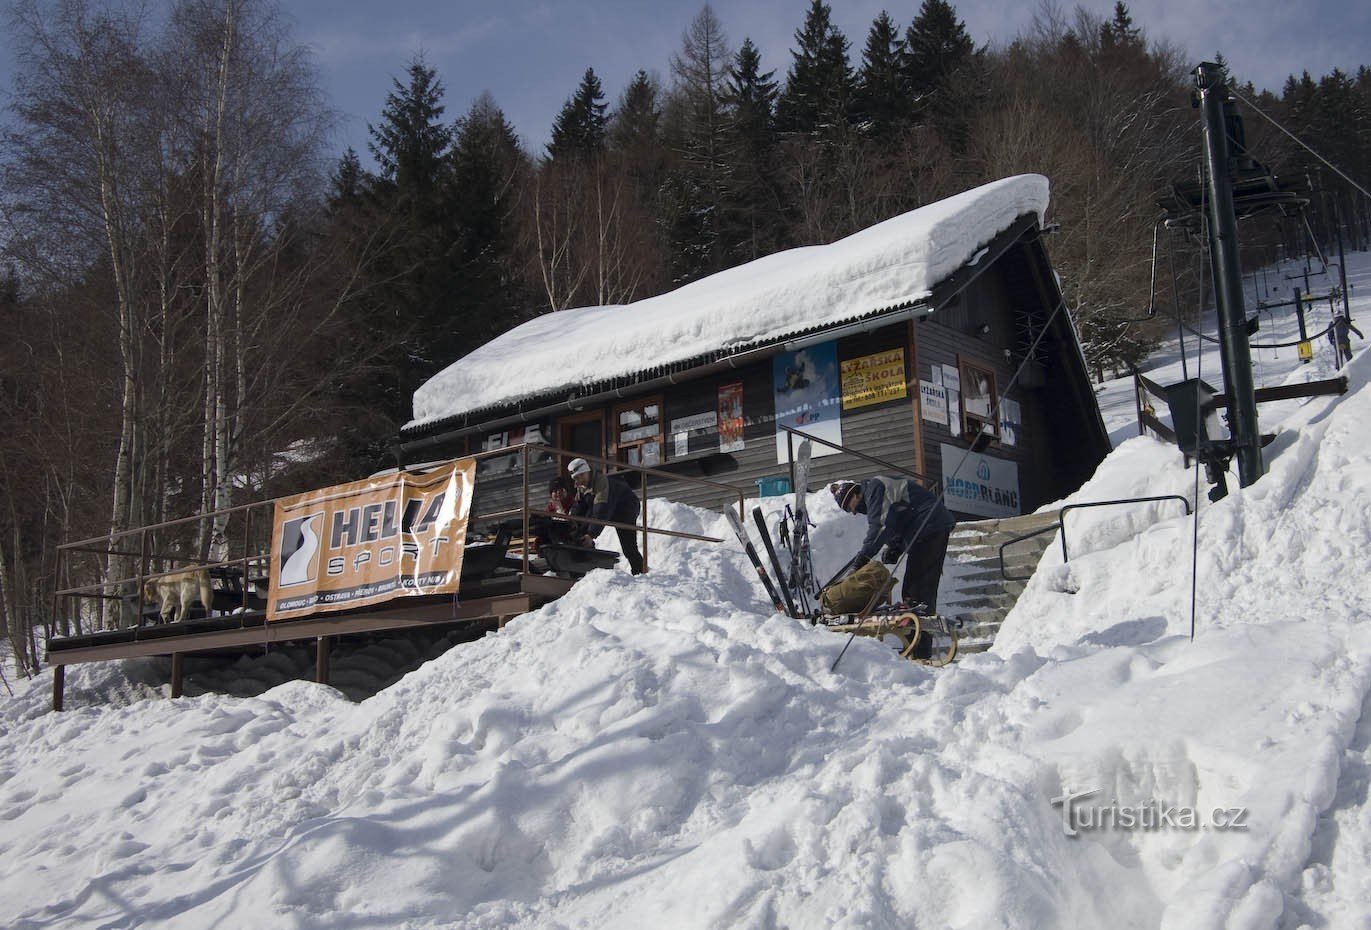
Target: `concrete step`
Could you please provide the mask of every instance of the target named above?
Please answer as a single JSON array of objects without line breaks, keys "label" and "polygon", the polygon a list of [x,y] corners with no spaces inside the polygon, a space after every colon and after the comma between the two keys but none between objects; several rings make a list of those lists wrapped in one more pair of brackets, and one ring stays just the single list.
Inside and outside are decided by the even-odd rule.
[{"label": "concrete step", "polygon": [[1023,592],[1023,583],[978,582],[968,585],[963,578],[962,583],[953,588],[943,601],[953,601],[953,599],[982,598],[1008,597],[1017,600]]},{"label": "concrete step", "polygon": [[1001,532],[1010,535],[1019,535],[1043,528],[1059,521],[1059,511],[1054,510],[1040,513],[960,523],[954,530],[954,535],[969,533],[987,534]]},{"label": "concrete step", "polygon": [[[959,547],[949,546],[948,555],[958,561],[975,560],[999,563],[1001,553],[998,545],[967,545]],[[1002,555],[1006,563],[1036,563],[1049,546],[1045,545],[1036,546],[1027,543],[1007,548]]]},{"label": "concrete step", "polygon": [[[1059,515],[1055,512],[959,524],[949,541],[948,560],[956,565],[955,583],[948,585],[940,598],[945,613],[962,619],[963,625],[959,633],[959,654],[971,654],[989,649],[1004,620],[1026,587],[1026,580],[1035,570],[1045,551],[1056,539],[1050,531],[1021,541],[1017,537],[1056,524]],[[1017,578],[1005,579],[1002,568]],[[1012,541],[1009,545],[1001,553],[1001,546]]]},{"label": "concrete step", "polygon": [[1009,590],[1017,595],[1022,593],[1026,585],[1026,580],[1015,580],[1005,579],[997,566],[993,569],[975,569],[971,571],[958,571],[955,576],[957,584],[962,587],[977,585],[993,585],[1004,590]]}]

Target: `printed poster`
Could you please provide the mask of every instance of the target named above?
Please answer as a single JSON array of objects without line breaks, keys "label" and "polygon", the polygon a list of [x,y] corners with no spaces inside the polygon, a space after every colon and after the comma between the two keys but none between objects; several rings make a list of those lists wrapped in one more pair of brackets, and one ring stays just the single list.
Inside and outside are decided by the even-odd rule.
[{"label": "printed poster", "polygon": [[908,394],[905,373],[904,348],[896,348],[891,350],[842,361],[840,365],[842,400],[842,410],[849,410],[906,398]]},{"label": "printed poster", "polygon": [[739,381],[720,386],[718,390],[718,414],[719,452],[724,453],[744,450],[743,382]]},{"label": "printed poster", "polygon": [[921,418],[926,421],[946,426],[948,422],[948,392],[942,385],[920,380],[920,398]]},{"label": "printed poster", "polygon": [[1006,398],[1002,396],[999,400],[1000,430],[1001,442],[1006,445],[1017,445],[1017,431],[1022,428],[1022,417],[1020,405],[1017,401]]},{"label": "printed poster", "polygon": [[[773,389],[777,428],[777,463],[789,464],[787,433],[780,427],[788,426],[836,444],[841,444],[841,387],[836,340],[777,356],[773,359]],[[836,454],[840,451],[815,442],[811,452],[812,457]],[[796,437],[794,444],[797,449],[802,438]]]},{"label": "printed poster", "polygon": [[[690,437],[695,435],[718,432],[718,415],[716,410],[672,419],[669,424],[669,432],[673,439],[673,458],[678,459],[687,457],[690,453]],[[697,442],[697,451],[700,451],[700,446]]]},{"label": "printed poster", "polygon": [[267,611],[268,622],[383,603],[399,597],[457,593],[477,462],[467,457],[421,474],[401,473],[357,481],[277,500],[272,539],[273,553]]}]

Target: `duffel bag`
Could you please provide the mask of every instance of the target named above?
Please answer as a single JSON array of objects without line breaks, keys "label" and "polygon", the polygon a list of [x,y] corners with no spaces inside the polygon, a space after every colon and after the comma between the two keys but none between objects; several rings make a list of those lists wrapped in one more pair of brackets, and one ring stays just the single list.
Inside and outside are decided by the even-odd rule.
[{"label": "duffel bag", "polygon": [[856,613],[866,608],[878,591],[883,594],[889,590],[891,574],[884,564],[873,560],[824,590],[820,596],[820,604],[825,613],[834,615]]}]

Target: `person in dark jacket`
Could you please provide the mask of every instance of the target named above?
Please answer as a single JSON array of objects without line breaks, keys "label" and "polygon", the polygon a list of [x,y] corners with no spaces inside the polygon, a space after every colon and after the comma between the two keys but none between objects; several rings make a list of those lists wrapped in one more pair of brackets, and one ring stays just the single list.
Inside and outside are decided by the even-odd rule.
[{"label": "person in dark jacket", "polygon": [[898,563],[901,553],[909,552],[901,594],[903,601],[910,606],[922,604],[929,611],[936,610],[938,591],[949,538],[956,521],[937,497],[912,479],[877,476],[860,482],[842,481],[831,484],[830,489],[840,507],[847,512],[865,514],[868,519],[868,531],[853,563],[855,569],[870,561],[883,547],[882,560],[889,564]]},{"label": "person in dark jacket", "polygon": [[1350,332],[1355,332],[1360,339],[1365,339],[1362,333],[1344,313],[1338,313],[1333,319],[1329,332],[1329,339],[1335,349],[1335,364],[1340,365],[1351,357]]},{"label": "person in dark jacket", "polygon": [[[587,514],[593,518],[635,525],[639,520],[640,500],[625,480],[617,475],[607,475],[601,470],[592,468],[585,459],[578,458],[569,462],[567,470],[577,488],[584,492],[581,505],[573,511],[573,515]],[[638,548],[636,530],[616,526],[616,531],[623,552],[634,575],[644,573],[643,558]],[[584,545],[591,546],[601,527],[593,525],[583,540]]]}]

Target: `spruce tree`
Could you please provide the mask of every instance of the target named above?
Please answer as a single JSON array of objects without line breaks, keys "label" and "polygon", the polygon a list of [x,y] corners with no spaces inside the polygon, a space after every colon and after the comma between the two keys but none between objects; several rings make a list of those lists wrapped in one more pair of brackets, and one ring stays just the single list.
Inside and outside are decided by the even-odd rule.
[{"label": "spruce tree", "polygon": [[451,140],[451,129],[442,121],[444,89],[434,68],[428,66],[421,57],[415,57],[407,68],[408,83],[393,79],[394,87],[387,97],[379,126],[367,125],[372,138],[369,148],[381,169],[381,177],[392,189],[399,203],[412,211],[422,211],[424,204],[431,204],[438,186],[443,158]]},{"label": "spruce tree", "polygon": [[672,56],[671,64],[674,80],[668,141],[676,156],[676,166],[665,181],[662,200],[673,262],[671,279],[680,284],[722,269],[727,261],[720,226],[731,166],[725,154],[727,128],[724,111],[724,93],[731,56],[723,26],[707,3],[684,32],[680,51]]},{"label": "spruce tree", "polygon": [[549,158],[584,157],[599,154],[605,150],[607,128],[606,105],[600,81],[591,67],[587,69],[576,91],[566,102],[554,121],[548,150]]},{"label": "spruce tree", "polygon": [[923,0],[919,13],[907,30],[904,44],[903,69],[907,85],[917,101],[942,88],[950,76],[969,59],[974,50],[974,45],[963,23],[959,20],[953,7],[945,0]]},{"label": "spruce tree", "polygon": [[350,145],[339,161],[337,168],[330,176],[330,187],[328,202],[331,209],[337,210],[347,207],[355,207],[362,202],[368,184],[367,173],[362,167],[356,152]]},{"label": "spruce tree", "polygon": [[513,208],[518,189],[528,165],[515,133],[489,92],[481,94],[457,123],[452,153],[453,205],[458,231],[455,284],[452,294],[450,345],[444,354],[455,359],[527,317],[532,301],[521,287],[514,272]]},{"label": "spruce tree", "polygon": [[387,316],[382,324],[399,342],[387,362],[394,380],[384,388],[392,407],[386,413],[401,422],[407,419],[412,394],[418,385],[455,358],[445,335],[450,332],[447,316],[454,278],[455,216],[448,199],[452,189],[448,152],[453,128],[442,121],[444,90],[434,70],[417,57],[408,67],[409,83],[395,81],[377,126],[368,126],[373,140],[370,147],[382,171],[373,196],[375,210],[386,227],[383,237],[389,246],[371,265],[378,305]]},{"label": "spruce tree", "polygon": [[750,39],[745,39],[730,69],[723,96],[727,117],[727,156],[733,166],[726,194],[721,234],[727,265],[747,261],[776,250],[780,241],[780,197],[777,181],[774,123],[774,109],[778,91],[773,71],[762,71],[760,53]]},{"label": "spruce tree", "polygon": [[662,114],[658,99],[657,83],[645,71],[640,69],[625,89],[609,122],[609,143],[614,149],[625,152],[636,152],[655,147],[660,143]]},{"label": "spruce tree", "polygon": [[848,56],[849,42],[831,22],[831,7],[822,0],[812,0],[804,24],[795,34],[796,48],[792,50],[793,61],[777,105],[777,126],[784,132],[834,134],[847,126],[852,94],[852,73]]},{"label": "spruce tree", "polygon": [[887,12],[882,11],[871,26],[862,58],[862,64],[855,81],[854,96],[854,116],[873,136],[882,137],[888,135],[908,119],[910,112],[909,94],[902,68],[903,44],[900,39],[896,25]]},{"label": "spruce tree", "polygon": [[1145,45],[1141,29],[1135,25],[1127,5],[1120,0],[1116,0],[1113,18],[1100,27],[1101,50],[1106,53],[1119,49],[1142,50]]}]

